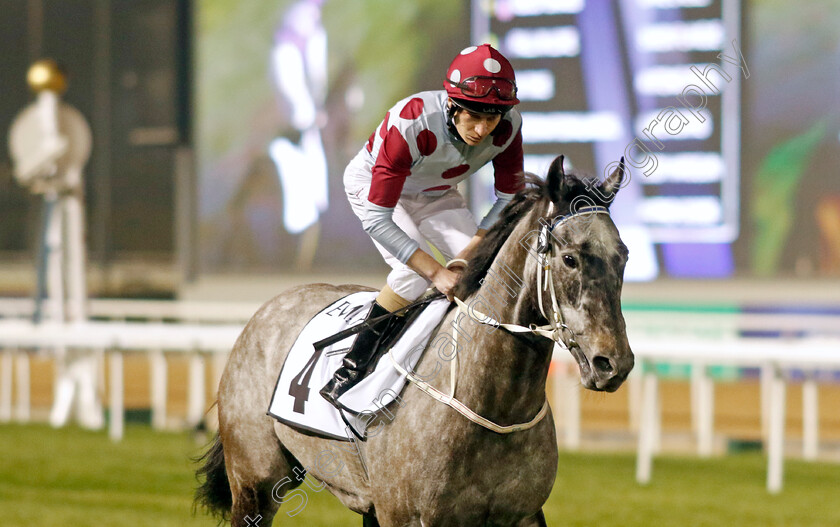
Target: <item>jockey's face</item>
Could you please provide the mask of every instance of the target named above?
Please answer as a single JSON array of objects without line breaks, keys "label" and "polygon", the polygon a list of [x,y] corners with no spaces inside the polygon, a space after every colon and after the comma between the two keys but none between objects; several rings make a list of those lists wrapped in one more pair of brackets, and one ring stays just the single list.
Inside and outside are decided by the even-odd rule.
[{"label": "jockey's face", "polygon": [[459,109],[455,112],[454,119],[454,124],[461,138],[470,146],[475,146],[481,143],[486,137],[490,135],[499,123],[501,119],[501,114],[480,113],[474,112],[464,109]]}]

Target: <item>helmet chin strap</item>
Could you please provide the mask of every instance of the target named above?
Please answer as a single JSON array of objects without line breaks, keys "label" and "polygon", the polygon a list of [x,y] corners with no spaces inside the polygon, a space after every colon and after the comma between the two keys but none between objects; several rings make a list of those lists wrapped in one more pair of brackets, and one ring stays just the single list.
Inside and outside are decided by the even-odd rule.
[{"label": "helmet chin strap", "polygon": [[453,137],[460,143],[467,144],[464,140],[460,135],[458,131],[454,121],[456,114],[461,109],[448,98],[446,109],[446,124],[448,129]]}]

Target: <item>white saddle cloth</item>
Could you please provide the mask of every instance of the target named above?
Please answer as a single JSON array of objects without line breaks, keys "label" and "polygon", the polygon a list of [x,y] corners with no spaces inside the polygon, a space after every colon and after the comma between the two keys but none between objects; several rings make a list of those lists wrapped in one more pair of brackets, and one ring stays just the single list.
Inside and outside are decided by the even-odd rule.
[{"label": "white saddle cloth", "polygon": [[[269,415],[288,425],[325,437],[347,441],[351,440],[350,431],[363,440],[370,416],[394,400],[406,384],[405,376],[397,371],[387,354],[383,354],[373,372],[339,398],[340,410],[325,400],[318,391],[329,382],[356,338],[354,334],[318,352],[313,348],[313,343],[362,322],[370,311],[377,292],[359,292],[340,299],[318,313],[302,330],[283,364],[268,411]],[[447,299],[439,299],[430,303],[405,331],[402,338],[391,347],[393,358],[408,371],[412,371],[422,354],[434,328],[440,323],[449,306]]]}]

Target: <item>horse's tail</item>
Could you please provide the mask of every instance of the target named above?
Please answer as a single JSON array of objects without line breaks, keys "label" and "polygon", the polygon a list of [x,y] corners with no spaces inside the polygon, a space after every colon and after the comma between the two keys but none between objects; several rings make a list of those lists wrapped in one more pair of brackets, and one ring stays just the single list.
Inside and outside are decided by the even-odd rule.
[{"label": "horse's tail", "polygon": [[233,501],[226,470],[223,445],[218,432],[213,442],[205,453],[194,460],[202,465],[196,472],[196,476],[201,485],[196,489],[194,500],[194,510],[199,507],[220,518],[220,521],[227,521],[230,516]]}]

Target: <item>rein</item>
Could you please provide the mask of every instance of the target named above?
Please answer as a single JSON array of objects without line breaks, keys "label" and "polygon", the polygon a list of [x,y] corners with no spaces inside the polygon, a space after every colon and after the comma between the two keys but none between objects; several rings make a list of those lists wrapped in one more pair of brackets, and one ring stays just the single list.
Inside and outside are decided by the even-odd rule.
[{"label": "rein", "polygon": [[[608,208],[600,206],[590,206],[558,218],[550,225],[544,223],[540,232],[537,248],[540,267],[537,272],[536,284],[539,309],[541,313],[549,323],[542,326],[531,324],[527,327],[515,324],[502,323],[484,314],[471,309],[459,298],[454,298],[459,313],[463,312],[475,322],[504,329],[512,334],[528,333],[549,339],[566,351],[579,347],[574,333],[567,325],[557,301],[550,256],[553,256],[552,231],[557,227],[576,217],[597,214],[609,214]],[[395,368],[420,390],[457,411],[471,421],[487,429],[500,434],[507,434],[530,429],[540,422],[546,415],[549,407],[547,397],[537,415],[528,422],[505,426],[499,425],[479,415],[454,397],[457,381],[457,333],[453,326],[453,339],[455,347],[450,365],[450,393],[447,395],[399,365],[389,350],[388,354]],[[550,316],[545,313],[542,295],[545,288],[550,292],[551,304]],[[548,215],[553,211],[553,205],[550,201]],[[567,341],[563,338],[567,332],[570,336]]]},{"label": "rein", "polygon": [[320,350],[341,341],[366,329],[371,329],[380,322],[402,314],[414,307],[424,304],[428,304],[435,300],[446,297],[441,293],[437,292],[418,299],[401,308],[377,317],[371,318],[332,335],[321,340],[314,342],[313,346],[315,350]]}]

